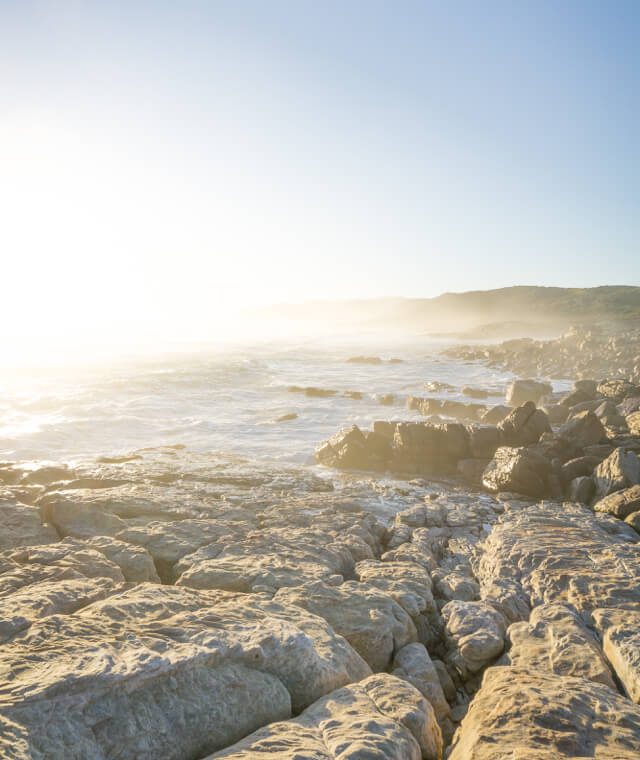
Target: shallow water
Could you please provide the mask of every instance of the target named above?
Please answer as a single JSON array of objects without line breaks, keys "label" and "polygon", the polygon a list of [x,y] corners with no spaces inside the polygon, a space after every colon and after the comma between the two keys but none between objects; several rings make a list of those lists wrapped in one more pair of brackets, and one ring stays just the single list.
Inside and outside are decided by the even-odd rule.
[{"label": "shallow water", "polygon": [[[420,416],[405,407],[407,395],[435,396],[472,401],[459,393],[464,385],[494,388],[497,392],[486,403],[500,403],[510,374],[479,365],[452,361],[439,355],[445,344],[415,339],[373,340],[369,338],[331,342],[305,341],[237,345],[215,350],[122,360],[109,364],[22,370],[3,370],[0,386],[0,458],[21,460],[44,459],[72,461],[106,453],[123,453],[139,447],[181,443],[200,451],[217,451],[276,461],[310,463],[315,446],[343,426],[354,423],[367,427],[376,419],[411,419]],[[287,391],[291,385],[362,391],[365,397],[360,401],[343,397],[315,398]],[[402,359],[402,363],[374,365],[346,363],[350,356],[363,354]],[[426,390],[425,382],[434,380],[451,383],[458,391],[433,393]],[[374,394],[395,393],[396,399],[392,406],[382,406]],[[296,412],[298,419],[276,423],[278,416]]]}]

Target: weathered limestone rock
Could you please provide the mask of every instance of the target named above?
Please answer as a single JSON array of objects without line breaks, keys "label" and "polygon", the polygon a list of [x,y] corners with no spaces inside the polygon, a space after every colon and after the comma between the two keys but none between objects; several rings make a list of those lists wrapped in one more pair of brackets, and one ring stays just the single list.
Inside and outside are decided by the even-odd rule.
[{"label": "weathered limestone rock", "polygon": [[0,647],[0,668],[5,683],[0,700],[0,715],[11,733],[2,739],[9,748],[15,741],[29,752],[15,757],[63,760],[110,757],[141,760],[182,760],[186,757],[200,757],[228,746],[265,724],[287,718],[342,685],[366,677],[371,671],[343,638],[336,635],[323,620],[295,606],[287,607],[253,595],[238,597],[142,583],[132,589],[88,606],[71,615],[55,615],[36,622]]},{"label": "weathered limestone rock", "polygon": [[603,381],[598,384],[597,390],[601,395],[619,402],[628,397],[638,396],[639,388],[627,380],[613,379]]},{"label": "weathered limestone rock", "polygon": [[411,562],[367,560],[356,564],[356,575],[360,581],[380,590],[392,598],[410,615],[414,617],[430,609],[435,609],[431,580],[428,572],[419,564]]},{"label": "weathered limestone rock", "polygon": [[2,499],[0,503],[0,551],[29,545],[46,544],[59,539],[57,532],[51,525],[43,524],[39,511],[33,507],[16,504],[10,500]]},{"label": "weathered limestone rock", "polygon": [[517,667],[491,667],[484,675],[481,688],[476,695],[455,737],[449,760],[556,760],[560,758],[591,758],[598,760],[635,760],[640,752],[640,709],[606,686],[581,678],[554,676]]},{"label": "weathered limestone rock", "polygon": [[374,671],[386,670],[394,654],[417,637],[415,626],[406,611],[389,596],[366,584],[350,581],[333,588],[321,582],[311,582],[293,588],[279,589],[273,600],[286,605],[296,605],[326,620],[335,632],[344,637]]},{"label": "weathered limestone rock", "polygon": [[294,720],[272,724],[260,730],[233,746],[210,756],[204,760],[252,760],[258,757],[268,760],[296,760],[303,758],[318,760],[375,760],[440,760],[442,756],[442,737],[431,705],[415,688],[405,681],[386,674],[376,674],[360,682],[334,692],[310,707]]},{"label": "weathered limestone rock", "polygon": [[[625,523],[604,515],[597,516],[579,505],[542,502],[522,510],[507,513],[486,539],[477,569],[477,574],[482,584],[501,579],[518,582],[534,607],[542,603],[560,602],[572,606],[581,614],[602,607],[617,607],[640,610],[640,554],[636,545],[637,535],[630,539]],[[613,524],[625,529],[625,535],[612,530]]]},{"label": "weathered limestone rock", "polygon": [[451,660],[464,677],[468,674],[476,673],[503,651],[506,632],[506,623],[501,613],[487,603],[481,601],[475,602],[451,601],[444,606],[442,611],[447,633],[457,650]]},{"label": "weathered limestone rock", "polygon": [[640,705],[640,612],[618,609],[600,609],[593,612],[593,618],[596,627],[602,639],[604,653],[611,664],[626,693],[633,702]]},{"label": "weathered limestone rock", "polygon": [[531,379],[515,380],[508,388],[506,396],[506,403],[512,407],[517,407],[522,405],[529,401],[535,404],[545,395],[552,393],[552,387],[549,383],[538,381]]},{"label": "weathered limestone rock", "polygon": [[597,512],[607,513],[619,518],[624,519],[634,512],[640,510],[640,485],[636,485],[629,488],[614,492],[596,502],[593,508]]},{"label": "weathered limestone rock", "polygon": [[619,447],[597,467],[594,473],[594,480],[596,487],[596,495],[597,501],[614,492],[640,484],[640,461],[635,453]]},{"label": "weathered limestone rock", "polygon": [[565,605],[552,603],[538,606],[532,612],[528,622],[522,622],[511,625],[507,631],[511,646],[504,658],[505,663],[524,668],[532,672],[550,673],[562,676],[582,677],[603,684],[616,692],[616,687],[600,648],[593,635],[575,612]]},{"label": "weathered limestone rock", "polygon": [[523,447],[516,448],[504,446],[498,448],[493,459],[484,471],[482,481],[485,488],[492,492],[508,491],[535,497],[545,496],[549,489],[549,479],[551,475],[551,466],[548,460],[534,450]]},{"label": "weathered limestone rock", "polygon": [[84,545],[99,552],[120,568],[126,581],[131,582],[160,582],[152,557],[145,549],[108,536],[96,536],[81,543],[72,539],[65,539],[62,544],[74,546],[80,546]]},{"label": "weathered limestone rock", "polygon": [[509,415],[497,425],[500,432],[503,443],[514,446],[521,446],[538,442],[543,433],[552,431],[547,416],[541,409],[537,409],[533,401],[528,401],[522,405],[512,410]]},{"label": "weathered limestone rock", "polygon": [[92,505],[83,503],[74,498],[68,498],[62,493],[55,492],[44,496],[38,501],[43,520],[53,525],[61,536],[71,536],[81,538],[87,538],[98,535],[114,535],[126,527],[126,523],[119,517]]}]

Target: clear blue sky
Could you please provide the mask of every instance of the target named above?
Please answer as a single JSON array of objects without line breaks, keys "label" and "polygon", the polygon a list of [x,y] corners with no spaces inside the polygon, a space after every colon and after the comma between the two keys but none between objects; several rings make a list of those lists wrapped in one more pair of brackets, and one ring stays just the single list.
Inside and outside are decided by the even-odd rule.
[{"label": "clear blue sky", "polygon": [[[640,283],[639,227],[640,211],[640,2],[427,2],[370,0],[181,2],[0,1],[0,105],[5,172],[3,203],[11,220],[2,247],[15,277],[41,275],[40,301],[56,287],[83,299],[82,308],[107,309],[116,292],[127,320],[171,302],[190,319],[199,319],[214,305],[387,295],[428,296],[441,292],[529,284],[579,286]],[[101,293],[86,287],[90,269],[100,268]]]}]

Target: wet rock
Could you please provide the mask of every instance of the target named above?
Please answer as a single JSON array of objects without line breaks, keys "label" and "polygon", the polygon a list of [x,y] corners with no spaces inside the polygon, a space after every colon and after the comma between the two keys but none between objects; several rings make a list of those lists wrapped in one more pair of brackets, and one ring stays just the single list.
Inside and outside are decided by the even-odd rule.
[{"label": "wet rock", "polygon": [[378,402],[383,405],[390,406],[394,404],[396,400],[394,394],[390,393],[380,394],[376,397]]},{"label": "wet rock", "polygon": [[289,412],[291,413],[286,413],[278,417],[275,421],[279,423],[282,422],[290,421],[294,420],[298,418],[298,414],[293,412]]},{"label": "wet rock", "polygon": [[350,581],[334,587],[318,582],[307,583],[293,588],[279,589],[273,600],[286,605],[294,604],[326,620],[334,631],[345,638],[374,671],[387,670],[394,654],[418,637],[410,616],[390,596],[367,584]]},{"label": "wet rock", "polygon": [[593,619],[597,630],[602,639],[604,653],[611,664],[628,697],[636,704],[640,704],[640,611],[634,611],[618,609],[600,609],[593,612]]},{"label": "wet rock", "polygon": [[442,760],[442,737],[431,705],[412,685],[389,674],[377,674],[358,683],[342,688],[314,704],[295,719],[270,725],[225,750],[210,756],[204,760],[252,760],[258,757],[268,760],[294,760],[298,758],[312,758],[319,760],[357,760],[366,757],[392,760]]},{"label": "wet rock", "polygon": [[606,686],[582,678],[560,677],[516,667],[491,667],[484,675],[480,691],[476,694],[455,738],[449,760],[499,760],[518,757],[539,760],[585,757],[600,759],[634,760],[640,752],[640,709]]},{"label": "wet rock", "polygon": [[38,485],[49,485],[56,482],[61,481],[73,480],[76,476],[75,471],[65,466],[45,466],[26,471],[22,479],[23,483]]},{"label": "wet rock", "polygon": [[640,533],[640,510],[629,515],[625,518],[625,522],[629,525],[638,533]]},{"label": "wet rock", "polygon": [[612,493],[595,503],[593,507],[595,511],[610,514],[621,519],[624,519],[636,511],[640,510],[640,485],[636,485],[631,487]]},{"label": "wet rock", "polygon": [[616,687],[599,645],[595,638],[575,611],[562,604],[552,603],[538,606],[532,612],[529,621],[512,624],[508,630],[508,636],[511,646],[504,658],[506,664],[524,668],[531,672],[551,673],[561,676],[580,677],[603,684],[616,692]]},{"label": "wet rock", "polygon": [[598,501],[612,493],[640,484],[640,461],[635,453],[620,447],[612,452],[596,469],[594,473],[594,480],[596,488],[596,497]]},{"label": "wet rock", "polygon": [[534,497],[540,497],[548,493],[551,470],[550,462],[544,457],[533,450],[523,447],[503,447],[498,448],[493,459],[484,471],[482,481],[485,488],[492,492],[510,492],[519,493]]},{"label": "wet rock", "polygon": [[508,388],[506,396],[506,404],[512,407],[518,407],[530,401],[537,404],[543,396],[552,393],[552,387],[549,383],[538,381],[531,379],[515,380]]}]

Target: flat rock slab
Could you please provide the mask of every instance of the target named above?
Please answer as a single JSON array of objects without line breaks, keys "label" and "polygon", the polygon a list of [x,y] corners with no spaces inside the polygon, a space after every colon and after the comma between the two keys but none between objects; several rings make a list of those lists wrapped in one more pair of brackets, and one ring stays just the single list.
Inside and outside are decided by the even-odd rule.
[{"label": "flat rock slab", "polygon": [[431,706],[414,687],[402,680],[387,674],[378,674],[334,692],[311,706],[296,719],[273,724],[260,730],[233,746],[210,756],[204,760],[254,760],[259,757],[268,760],[393,760],[439,760],[442,756],[442,737]]},{"label": "flat rock slab", "polygon": [[[230,745],[263,725],[288,718],[326,694],[372,673],[357,653],[320,618],[294,606],[287,607],[260,596],[239,596],[142,583],[131,589],[96,602],[72,614],[54,615],[32,622],[31,627],[0,646],[0,717],[6,729],[0,739],[0,755],[4,757],[68,760],[115,757],[134,760],[180,760],[199,757]],[[26,750],[19,755],[14,748],[23,746]]]},{"label": "flat rock slab", "polygon": [[579,616],[571,609],[561,604],[544,604],[533,610],[528,622],[521,622],[511,625],[508,630],[508,638],[511,644],[510,650],[504,659],[505,663],[520,667],[524,667],[531,671],[574,677],[581,677],[604,684],[615,691],[616,686],[598,643]]},{"label": "flat rock slab", "polygon": [[593,612],[593,618],[597,629],[602,639],[604,652],[629,698],[636,703],[640,703],[640,613],[623,610],[605,609]]},{"label": "flat rock slab", "polygon": [[492,667],[485,672],[481,686],[455,737],[449,760],[555,760],[559,758],[592,758],[596,760],[636,760],[640,755],[640,708],[606,686],[581,678],[555,676],[518,667]]},{"label": "flat rock slab", "polygon": [[521,510],[505,514],[484,543],[482,556],[478,564],[478,574],[484,586],[501,579],[517,582],[527,595],[532,606],[554,602],[568,604],[582,614],[601,607],[640,609],[640,554],[636,535],[624,522],[604,516],[596,516],[586,508],[577,505],[543,502]]}]

